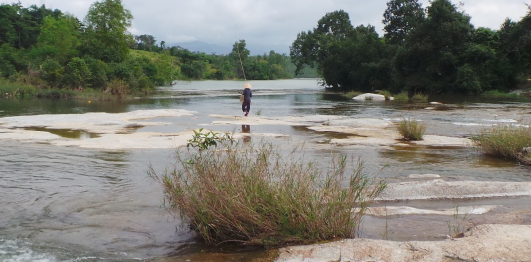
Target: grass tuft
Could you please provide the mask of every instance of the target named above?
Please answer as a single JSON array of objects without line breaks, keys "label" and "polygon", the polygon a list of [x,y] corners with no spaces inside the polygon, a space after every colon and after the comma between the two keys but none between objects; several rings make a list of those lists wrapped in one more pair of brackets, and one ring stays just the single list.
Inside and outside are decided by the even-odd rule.
[{"label": "grass tuft", "polygon": [[173,171],[159,176],[151,168],[148,173],[163,185],[167,209],[181,216],[183,220],[209,244],[232,242],[269,247],[282,246],[288,244],[300,244],[313,243],[338,238],[349,238],[354,237],[366,208],[385,187],[385,182],[377,182],[365,174],[362,161],[351,161],[346,156],[335,157],[326,173],[322,173],[313,162],[305,163],[292,152],[289,156],[282,156],[271,144],[262,141],[258,144],[245,145],[229,140],[221,140],[216,147],[195,151],[191,149],[176,155],[177,162]]},{"label": "grass tuft", "polygon": [[404,118],[397,126],[397,130],[404,140],[408,141],[413,140],[422,140],[426,129],[426,125],[415,120],[405,119]]},{"label": "grass tuft", "polygon": [[394,96],[394,100],[397,101],[402,101],[406,102],[409,101],[409,97],[407,93],[408,92],[402,92]]},{"label": "grass tuft", "polygon": [[479,149],[486,154],[511,159],[515,159],[527,164],[531,164],[529,160],[529,154],[525,149],[531,147],[531,128],[522,126],[516,126],[509,125],[505,126],[495,126],[490,129],[483,130],[477,135],[471,138]]},{"label": "grass tuft", "polygon": [[411,98],[411,101],[414,102],[428,102],[428,95],[423,95],[425,94],[416,93],[418,94],[414,94]]}]

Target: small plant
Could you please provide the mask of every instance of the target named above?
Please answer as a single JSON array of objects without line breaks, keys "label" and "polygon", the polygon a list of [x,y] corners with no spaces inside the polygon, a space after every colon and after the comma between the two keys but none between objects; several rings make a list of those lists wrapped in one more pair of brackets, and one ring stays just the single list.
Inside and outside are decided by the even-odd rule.
[{"label": "small plant", "polygon": [[354,237],[366,208],[385,187],[385,183],[373,180],[363,171],[363,161],[351,161],[345,156],[340,156],[333,159],[330,168],[323,174],[313,162],[305,163],[293,153],[286,156],[276,151],[270,143],[262,142],[258,144],[244,145],[224,141],[199,153],[191,151],[176,155],[177,162],[173,171],[158,177],[151,168],[148,174],[162,184],[168,209],[181,217],[189,226],[209,244],[216,244],[226,242],[236,242],[244,244],[271,247],[290,244],[313,243],[338,238],[347,238]]},{"label": "small plant", "polygon": [[425,94],[416,93],[418,94],[414,94],[411,98],[411,101],[416,102],[427,102],[428,100],[428,95],[423,95]]},{"label": "small plant", "polygon": [[426,125],[415,120],[405,119],[404,118],[397,126],[397,130],[404,140],[408,141],[413,140],[422,140],[426,129]]},{"label": "small plant", "polygon": [[531,147],[531,128],[522,126],[506,125],[508,126],[495,126],[490,129],[482,130],[478,135],[471,137],[477,147],[486,154],[511,159],[521,160],[524,163],[528,163],[527,158],[528,156],[522,152],[525,148]]},{"label": "small plant", "polygon": [[455,238],[462,237],[464,232],[463,228],[467,218],[468,214],[465,214],[460,217],[459,210],[459,206],[456,206],[454,210],[454,214],[452,216],[453,220],[447,222],[449,233],[449,235],[453,238]]},{"label": "small plant", "polygon": [[220,135],[220,133],[216,133],[212,131],[210,131],[203,133],[203,128],[201,128],[197,131],[193,130],[194,133],[193,138],[188,140],[187,147],[198,148],[196,149],[203,150],[207,149],[210,147],[216,147],[219,142],[228,141],[233,142],[233,139],[231,135],[227,133]]}]

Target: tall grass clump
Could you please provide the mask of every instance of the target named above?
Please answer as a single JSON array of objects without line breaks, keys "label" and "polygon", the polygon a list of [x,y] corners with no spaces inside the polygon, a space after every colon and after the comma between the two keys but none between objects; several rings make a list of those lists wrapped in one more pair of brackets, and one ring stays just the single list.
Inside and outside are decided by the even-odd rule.
[{"label": "tall grass clump", "polygon": [[394,100],[397,101],[405,101],[405,102],[409,101],[409,97],[407,92],[402,92],[394,96]]},{"label": "tall grass clump", "polygon": [[285,157],[271,144],[263,141],[257,144],[243,145],[231,139],[219,139],[217,145],[206,149],[196,150],[191,148],[176,155],[175,169],[160,176],[151,168],[149,174],[163,185],[166,207],[171,211],[180,215],[183,220],[209,244],[232,242],[269,247],[291,244],[311,243],[338,238],[347,238],[354,237],[366,208],[385,187],[385,183],[374,180],[364,173],[362,161],[352,161],[344,156],[335,158],[328,170],[322,172],[313,162],[303,162],[301,157],[295,157],[297,150]]},{"label": "tall grass clump", "polygon": [[409,119],[403,119],[397,126],[397,130],[404,140],[408,141],[413,140],[422,140],[426,129],[426,125],[423,123],[419,123],[418,121]]},{"label": "tall grass clump", "polygon": [[479,147],[482,152],[489,155],[497,156],[509,159],[515,159],[527,164],[531,164],[529,160],[529,152],[524,152],[526,148],[531,147],[531,128],[522,126],[506,125],[508,126],[495,126],[490,129],[486,129],[482,131],[477,135],[472,137],[472,139],[476,146]]},{"label": "tall grass clump", "polygon": [[410,100],[413,102],[428,102],[428,95],[424,95],[424,94],[417,93],[412,96]]}]

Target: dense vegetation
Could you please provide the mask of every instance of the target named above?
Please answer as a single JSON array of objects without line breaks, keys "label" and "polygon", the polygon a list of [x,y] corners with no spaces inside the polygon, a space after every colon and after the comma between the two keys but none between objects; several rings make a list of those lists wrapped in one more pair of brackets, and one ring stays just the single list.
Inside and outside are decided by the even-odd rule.
[{"label": "dense vegetation", "polygon": [[317,27],[310,31],[300,32],[290,48],[290,55],[299,70],[304,65],[315,66],[327,86],[342,90],[356,90],[364,92],[379,90],[387,90],[395,94],[406,90],[409,94],[420,93],[430,94],[453,93],[476,94],[491,90],[508,91],[516,88],[527,87],[531,69],[531,11],[518,22],[507,19],[498,31],[485,28],[475,28],[470,22],[470,16],[460,10],[448,0],[432,0],[427,8],[423,8],[419,0],[389,0],[383,18],[385,35],[380,37],[373,26],[352,26],[347,13],[341,10],[329,13],[319,20]]},{"label": "dense vegetation", "polygon": [[[251,56],[244,39],[234,43],[233,53],[226,55],[220,55],[191,52],[178,46],[166,47],[165,41],[161,41],[160,46],[152,35],[132,36],[127,30],[134,16],[122,4],[122,0],[104,0],[93,3],[82,23],[75,17],[57,10],[48,9],[43,5],[39,7],[35,5],[25,8],[19,3],[0,5],[0,77],[11,81],[11,85],[3,88],[10,91],[7,96],[20,96],[20,86],[24,85],[24,90],[41,90],[45,89],[64,90],[77,90],[96,89],[117,95],[121,95],[133,92],[147,91],[156,86],[172,84],[176,80],[203,79],[244,79],[239,60],[241,56],[247,79],[266,80],[270,79],[293,78],[295,67],[291,62],[289,56],[272,51],[268,54]],[[9,85],[7,81],[2,81],[2,85]]]},{"label": "dense vegetation", "polygon": [[[383,15],[384,34],[381,38],[372,25],[352,26],[348,14],[341,10],[329,13],[320,19],[316,28],[299,34],[290,48],[290,56],[272,51],[267,54],[251,56],[244,40],[235,41],[231,54],[221,55],[192,52],[178,46],[167,47],[165,41],[158,43],[152,35],[131,35],[127,30],[134,16],[122,5],[122,0],[103,0],[92,5],[83,21],[63,12],[33,5],[27,8],[18,3],[0,5],[0,77],[42,90],[52,88],[56,90],[85,90],[89,88],[117,95],[151,90],[155,86],[168,85],[177,80],[208,79],[237,79],[262,80],[298,77],[322,77],[324,85],[343,91],[355,90],[362,92],[385,90],[395,94],[405,92],[410,95],[419,93],[430,94],[452,93],[475,94],[486,92],[506,92],[517,88],[528,87],[531,70],[531,11],[519,21],[506,20],[498,30],[475,28],[470,22],[470,17],[448,0],[433,0],[426,9],[416,0],[390,0]],[[15,96],[17,89],[13,86],[11,95]]]}]

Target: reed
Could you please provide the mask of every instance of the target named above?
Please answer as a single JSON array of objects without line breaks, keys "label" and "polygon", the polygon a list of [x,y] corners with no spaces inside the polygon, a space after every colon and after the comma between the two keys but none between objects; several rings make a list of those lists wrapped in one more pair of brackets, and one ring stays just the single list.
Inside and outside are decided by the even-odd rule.
[{"label": "reed", "polygon": [[511,159],[515,159],[530,165],[529,156],[525,149],[531,147],[531,128],[523,126],[504,125],[506,126],[495,126],[489,129],[482,130],[480,133],[472,137],[472,139],[476,146],[479,147],[482,152],[486,154]]},{"label": "reed", "polygon": [[248,145],[242,145],[229,139],[222,140],[216,146],[196,151],[190,150],[176,154],[177,163],[175,169],[160,176],[152,169],[147,172],[163,186],[166,206],[170,211],[180,215],[183,220],[209,244],[217,244],[225,242],[236,242],[244,244],[274,247],[289,244],[306,244],[338,238],[349,238],[354,237],[366,208],[385,187],[385,183],[369,177],[364,171],[363,162],[350,159],[344,156],[338,156],[331,162],[331,166],[324,172],[311,162],[304,162],[302,157],[295,157],[297,150],[286,156],[281,155],[272,144],[264,142]]},{"label": "reed", "polygon": [[397,130],[404,140],[408,141],[413,140],[422,140],[426,129],[426,125],[415,120],[407,119],[403,119],[397,126]]},{"label": "reed", "polygon": [[413,102],[428,102],[428,97],[429,99],[428,95],[424,95],[424,94],[417,93],[412,96],[410,100]]}]

